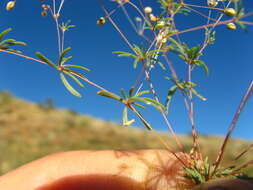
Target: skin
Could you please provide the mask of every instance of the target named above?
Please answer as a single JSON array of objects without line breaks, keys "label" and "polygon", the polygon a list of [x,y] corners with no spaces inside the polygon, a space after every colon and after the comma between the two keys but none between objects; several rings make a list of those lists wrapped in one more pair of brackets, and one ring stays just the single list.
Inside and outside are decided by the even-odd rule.
[{"label": "skin", "polygon": [[[0,188],[6,190],[92,190],[159,190],[191,189],[193,187],[191,182],[182,177],[182,164],[185,160],[186,156],[182,154],[177,154],[181,161],[180,161],[172,154],[164,150],[145,150],[131,151],[110,150],[106,151],[75,151],[53,154],[25,165],[6,174],[0,177]],[[233,185],[226,190],[237,190],[242,189],[246,190],[253,189],[252,183],[247,183],[236,181],[237,186]],[[211,190],[212,184],[205,187],[197,187],[198,189]],[[225,183],[222,181],[219,187]]]}]

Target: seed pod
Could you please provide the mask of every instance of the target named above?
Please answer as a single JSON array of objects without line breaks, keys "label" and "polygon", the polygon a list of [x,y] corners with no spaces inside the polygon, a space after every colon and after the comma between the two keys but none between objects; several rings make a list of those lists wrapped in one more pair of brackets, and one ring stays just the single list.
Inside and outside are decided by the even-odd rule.
[{"label": "seed pod", "polygon": [[232,17],[236,16],[237,13],[236,13],[235,9],[231,8],[226,8],[225,10],[224,8],[224,13],[227,15]]},{"label": "seed pod", "polygon": [[207,0],[207,3],[209,7],[216,7],[218,4],[219,3],[215,0]]},{"label": "seed pod", "polygon": [[230,30],[236,30],[236,25],[235,24],[231,22],[232,23],[228,23],[227,26],[227,28]]},{"label": "seed pod", "polygon": [[103,17],[100,17],[97,21],[97,25],[104,25],[106,21],[107,20]]},{"label": "seed pod", "polygon": [[150,7],[146,7],[145,6],[144,11],[146,14],[150,14],[152,12],[152,8]]},{"label": "seed pod", "polygon": [[9,1],[6,6],[6,10],[9,11],[10,11],[15,7],[16,1]]},{"label": "seed pod", "polygon": [[46,15],[47,17],[47,12],[46,11],[42,11],[41,14],[41,16],[45,17]]}]

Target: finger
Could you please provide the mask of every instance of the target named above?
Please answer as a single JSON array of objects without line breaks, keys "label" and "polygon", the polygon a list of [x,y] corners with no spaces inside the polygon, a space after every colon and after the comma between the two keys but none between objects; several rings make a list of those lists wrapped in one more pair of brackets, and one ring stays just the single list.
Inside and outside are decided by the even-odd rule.
[{"label": "finger", "polygon": [[193,190],[252,190],[253,188],[253,181],[251,180],[244,180],[240,179],[236,178],[238,179],[218,179],[210,181],[204,184],[202,184],[192,189]]},{"label": "finger", "polygon": [[180,172],[182,172],[182,165],[173,155],[166,151],[158,150],[141,150],[139,151],[77,151],[55,154],[33,162],[15,170],[1,177],[0,178],[0,188],[6,190],[13,190],[17,189],[22,190],[66,190],[64,189],[79,190],[83,189],[88,190],[105,189],[130,190],[155,190],[178,189],[178,186],[187,184],[180,178]]}]

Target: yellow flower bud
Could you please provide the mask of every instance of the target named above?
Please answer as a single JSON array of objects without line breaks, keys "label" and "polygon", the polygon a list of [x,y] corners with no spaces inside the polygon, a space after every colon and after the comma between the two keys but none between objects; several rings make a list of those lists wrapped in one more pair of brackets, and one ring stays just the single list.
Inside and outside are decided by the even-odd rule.
[{"label": "yellow flower bud", "polygon": [[149,15],[151,21],[155,21],[154,22],[158,21],[158,18],[152,14]]},{"label": "yellow flower bud", "polygon": [[236,12],[235,9],[231,8],[226,8],[225,10],[224,8],[224,13],[229,16],[233,17],[236,16]]},{"label": "yellow flower bud", "polygon": [[15,6],[16,2],[14,1],[9,1],[6,6],[6,10],[9,11],[11,11]]},{"label": "yellow flower bud", "polygon": [[230,30],[236,30],[236,25],[235,24],[231,22],[232,23],[228,23],[227,26],[227,28]]},{"label": "yellow flower bud", "polygon": [[48,10],[49,6],[45,4],[43,4],[42,7],[43,10],[46,11]]}]

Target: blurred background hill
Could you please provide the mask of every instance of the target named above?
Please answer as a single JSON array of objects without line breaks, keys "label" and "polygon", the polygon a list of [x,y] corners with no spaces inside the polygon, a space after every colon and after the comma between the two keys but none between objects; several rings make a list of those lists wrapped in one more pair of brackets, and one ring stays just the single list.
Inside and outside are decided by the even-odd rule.
[{"label": "blurred background hill", "polygon": [[[0,158],[0,175],[23,164],[51,153],[73,150],[88,149],[141,149],[160,148],[164,149],[165,147],[157,136],[159,133],[149,132],[141,129],[123,127],[118,124],[112,122],[104,121],[84,115],[81,115],[72,110],[55,108],[53,101],[49,99],[40,104],[28,102],[17,98],[5,91],[0,91],[0,149],[1,153]],[[222,137],[206,136],[200,136],[202,150],[211,160],[215,159],[217,153],[222,141]],[[224,161],[227,165],[240,152],[251,144],[252,142],[239,139],[232,139],[229,144]],[[160,132],[159,135],[168,143],[170,147],[176,150],[176,146],[174,140],[169,136],[167,132]],[[192,140],[190,135],[180,136],[181,140],[184,145],[186,150],[190,149]],[[241,164],[253,158],[253,151],[251,151],[240,160]],[[248,169],[248,173],[253,174],[253,169]]]}]

